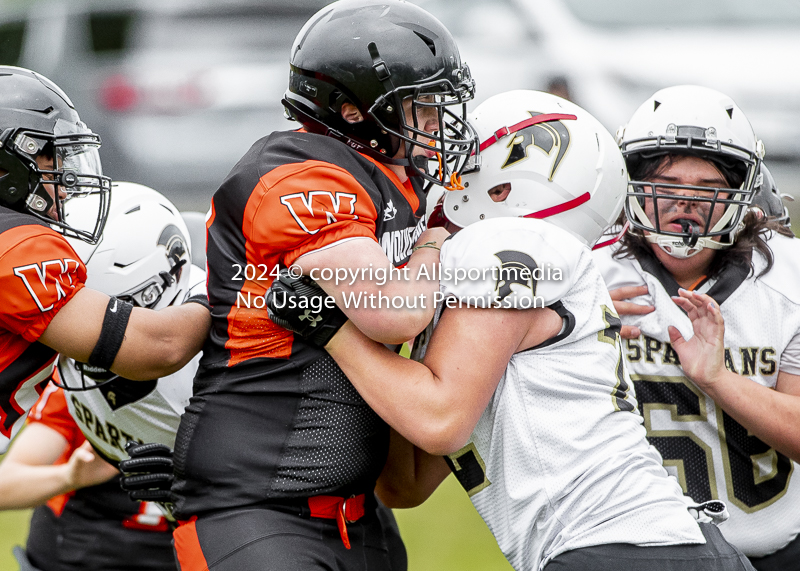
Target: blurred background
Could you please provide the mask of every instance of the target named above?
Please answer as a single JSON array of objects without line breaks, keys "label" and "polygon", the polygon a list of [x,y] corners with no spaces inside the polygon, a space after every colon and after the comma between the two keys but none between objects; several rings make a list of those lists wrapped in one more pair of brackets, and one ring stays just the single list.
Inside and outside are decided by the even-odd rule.
[{"label": "blurred background", "polygon": [[[287,84],[289,47],[304,22],[329,0],[0,0],[0,63],[32,68],[58,83],[72,99],[82,118],[103,140],[101,155],[105,171],[113,178],[147,184],[165,193],[182,210],[206,211],[212,194],[229,170],[254,141],[273,130],[296,127],[284,118],[280,99]],[[800,57],[800,3],[795,0],[434,0],[413,0],[441,19],[453,33],[478,84],[476,104],[494,94],[516,88],[547,90],[568,98],[589,110],[613,133],[650,94],[665,86],[692,83],[717,89],[734,98],[767,148],[767,162],[782,193],[798,199],[787,204],[797,230],[800,226],[800,77],[796,63]],[[397,513],[410,550],[411,571],[492,570],[510,569],[463,492],[451,477],[424,507]],[[6,556],[14,542],[24,542],[28,512],[0,513],[0,569],[16,569]]]},{"label": "blurred background", "polygon": [[[102,157],[104,168],[112,178],[147,184],[167,194],[180,209],[206,211],[210,196],[227,173],[254,141],[273,130],[296,126],[284,118],[280,100],[287,84],[289,48],[301,25],[328,0],[0,0],[0,62],[35,69],[56,82],[72,99],[85,122],[103,138]],[[516,88],[548,90],[568,98],[590,111],[613,133],[651,93],[669,85],[693,83],[715,88],[731,96],[743,110],[766,145],[768,162],[782,192],[800,197],[800,78],[795,63],[800,57],[800,3],[793,0],[516,0],[413,0],[438,17],[453,32],[478,84],[476,104],[494,94]],[[800,203],[788,204],[796,220],[800,218]]]}]

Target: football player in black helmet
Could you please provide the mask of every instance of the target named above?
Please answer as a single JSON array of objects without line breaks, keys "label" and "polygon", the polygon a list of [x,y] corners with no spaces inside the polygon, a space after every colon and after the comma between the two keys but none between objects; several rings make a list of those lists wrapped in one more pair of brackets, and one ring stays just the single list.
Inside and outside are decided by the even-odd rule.
[{"label": "football player in black helmet", "polygon": [[[0,204],[17,211],[29,213],[67,235],[95,244],[101,233],[107,217],[110,187],[110,178],[103,176],[98,151],[101,139],[81,121],[71,101],[61,89],[45,77],[25,69],[0,65]],[[64,217],[63,202],[67,198],[97,194],[97,213],[91,228],[72,227]]]},{"label": "football player in black helmet", "polygon": [[[98,156],[99,138],[84,125],[66,95],[55,84],[33,71],[0,65],[0,249],[0,389],[0,454],[21,428],[27,411],[32,407],[52,373],[58,353],[135,380],[149,380],[176,372],[200,350],[210,322],[205,295],[189,305],[151,312],[85,287],[87,269],[65,235],[79,239],[78,246],[97,242],[105,224],[109,202],[110,180],[102,175]],[[96,216],[71,217],[61,203],[77,200],[96,206]]]},{"label": "football player in black helmet", "polygon": [[[453,38],[443,25],[420,8],[411,4],[388,4],[380,2],[357,0],[331,4],[309,20],[297,36],[291,52],[289,85],[283,103],[289,115],[304,125],[308,131],[328,135],[384,163],[406,167],[410,175],[419,174],[434,184],[455,184],[467,158],[473,151],[474,134],[466,119],[466,103],[474,97],[475,85],[467,65],[462,63]],[[364,15],[357,28],[346,12],[355,10]],[[437,173],[431,174],[427,170],[428,158],[438,158]],[[434,121],[433,134],[421,121]]]},{"label": "football player in black helmet", "polygon": [[[233,169],[214,196],[207,231],[208,288],[213,324],[195,384],[195,394],[180,423],[175,452],[176,517],[187,522],[174,532],[177,556],[184,571],[210,565],[212,569],[263,570],[266,560],[270,569],[287,571],[296,569],[383,570],[395,565],[372,490],[386,460],[389,428],[363,400],[333,360],[312,343],[269,320],[262,297],[281,267],[314,277],[335,296],[353,294],[373,301],[344,310],[365,334],[383,343],[400,344],[422,331],[433,316],[433,295],[439,289],[436,279],[415,279],[423,266],[438,262],[438,248],[449,233],[440,228],[426,230],[424,183],[459,187],[459,174],[477,141],[465,117],[465,105],[474,94],[474,83],[450,33],[436,18],[417,6],[401,0],[342,0],[322,8],[300,31],[291,50],[289,84],[283,101],[288,114],[304,126],[296,131],[275,132],[256,142]],[[388,309],[376,299],[424,300],[414,309]]]}]

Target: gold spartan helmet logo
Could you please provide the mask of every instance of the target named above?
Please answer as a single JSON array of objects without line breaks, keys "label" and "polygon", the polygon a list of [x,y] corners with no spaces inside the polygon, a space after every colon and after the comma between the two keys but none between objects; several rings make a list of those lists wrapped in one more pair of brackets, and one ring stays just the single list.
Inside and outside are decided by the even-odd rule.
[{"label": "gold spartan helmet logo", "polygon": [[[570,135],[566,126],[561,121],[555,120],[532,125],[517,132],[507,146],[510,150],[508,157],[501,168],[504,169],[520,162],[528,159],[528,148],[533,145],[549,156],[555,153],[548,179],[552,181],[555,173],[559,166],[570,144]],[[532,118],[543,114],[541,113],[528,111]]]}]

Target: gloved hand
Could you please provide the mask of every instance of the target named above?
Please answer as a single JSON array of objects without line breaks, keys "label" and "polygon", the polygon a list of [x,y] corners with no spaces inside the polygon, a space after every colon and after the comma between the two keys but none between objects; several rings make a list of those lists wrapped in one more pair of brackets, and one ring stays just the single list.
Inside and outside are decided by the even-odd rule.
[{"label": "gloved hand", "polygon": [[335,304],[333,299],[308,276],[294,277],[288,269],[281,271],[266,294],[266,304],[270,321],[297,334],[310,343],[323,348],[347,320],[346,316]]},{"label": "gloved hand", "polygon": [[174,501],[174,496],[171,491],[171,485],[174,478],[173,471],[172,450],[164,444],[156,443],[139,444],[129,440],[125,448],[130,458],[119,462],[119,468],[123,475],[120,481],[122,489],[128,492],[129,497],[135,501],[150,501],[158,503],[171,518],[171,508]]}]

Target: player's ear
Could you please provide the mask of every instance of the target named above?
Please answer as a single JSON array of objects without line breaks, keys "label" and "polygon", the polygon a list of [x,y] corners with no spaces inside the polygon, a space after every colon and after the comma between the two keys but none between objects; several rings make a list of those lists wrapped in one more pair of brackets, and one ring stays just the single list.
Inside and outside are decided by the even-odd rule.
[{"label": "player's ear", "polygon": [[364,121],[363,116],[356,106],[350,103],[343,103],[341,110],[342,117],[349,123],[353,124],[358,123]]}]

